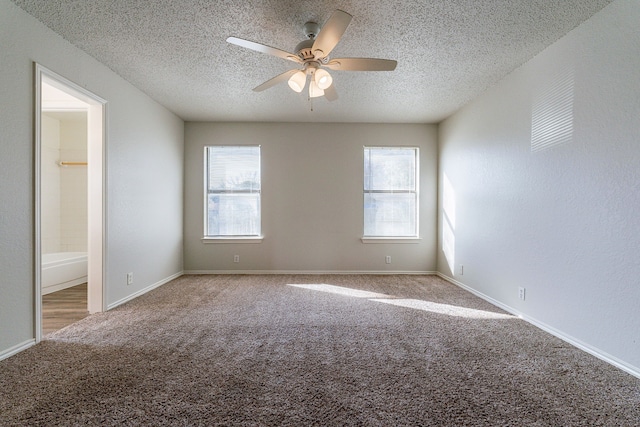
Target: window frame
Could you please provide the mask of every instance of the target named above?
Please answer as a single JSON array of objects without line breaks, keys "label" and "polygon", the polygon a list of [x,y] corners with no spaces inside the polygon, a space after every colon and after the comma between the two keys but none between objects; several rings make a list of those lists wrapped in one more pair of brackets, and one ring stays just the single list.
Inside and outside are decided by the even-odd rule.
[{"label": "window frame", "polygon": [[[261,243],[263,239],[262,228],[262,146],[257,144],[212,144],[204,146],[203,155],[204,159],[203,182],[203,232],[202,243]],[[258,200],[258,234],[242,235],[209,235],[209,223],[208,200],[210,194],[222,194],[225,192],[211,192],[209,188],[209,179],[210,175],[209,162],[209,149],[214,147],[254,147],[259,149],[259,157],[258,172],[260,179],[260,187],[257,193],[259,195]],[[235,194],[256,194],[256,192],[242,191],[234,191]]]},{"label": "window frame", "polygon": [[[363,209],[362,220],[362,243],[417,243],[421,240],[419,232],[420,218],[420,148],[417,146],[393,146],[389,145],[379,146],[375,146],[365,145],[362,151],[362,175],[363,183],[362,187],[363,193],[362,205]],[[365,234],[365,199],[367,194],[374,194],[376,193],[388,193],[386,194],[410,193],[415,195],[415,227],[414,234],[405,236],[395,235],[388,236],[380,235],[369,235]],[[415,157],[415,167],[414,190],[395,191],[393,190],[366,190],[364,162],[366,150],[386,150],[384,149],[395,150],[413,150]]]}]

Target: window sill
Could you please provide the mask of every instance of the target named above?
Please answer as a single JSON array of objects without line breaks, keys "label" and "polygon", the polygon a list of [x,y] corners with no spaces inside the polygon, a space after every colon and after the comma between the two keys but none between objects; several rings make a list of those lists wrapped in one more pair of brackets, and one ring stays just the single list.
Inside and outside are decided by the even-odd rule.
[{"label": "window sill", "polygon": [[416,244],[423,240],[419,237],[362,237],[361,240],[363,244]]},{"label": "window sill", "polygon": [[241,243],[262,243],[263,239],[263,236],[246,236],[248,237],[240,236],[230,236],[228,237],[204,237],[201,239],[202,243],[207,244],[218,244]]}]

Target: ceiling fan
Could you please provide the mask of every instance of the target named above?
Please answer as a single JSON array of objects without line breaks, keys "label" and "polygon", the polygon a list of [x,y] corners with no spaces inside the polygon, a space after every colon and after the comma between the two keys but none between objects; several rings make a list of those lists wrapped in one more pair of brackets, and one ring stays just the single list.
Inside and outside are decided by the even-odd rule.
[{"label": "ceiling fan", "polygon": [[331,101],[337,99],[337,93],[334,86],[332,77],[325,68],[338,71],[393,71],[398,63],[394,60],[370,58],[330,58],[329,55],[340,40],[353,16],[341,10],[336,10],[322,28],[315,22],[304,23],[303,30],[308,39],[301,42],[295,47],[295,53],[289,52],[258,43],[234,37],[226,38],[227,42],[259,52],[276,56],[296,63],[301,67],[284,72],[252,89],[258,92],[269,88],[288,79],[288,84],[295,92],[302,92],[309,78],[309,98],[324,96]]}]

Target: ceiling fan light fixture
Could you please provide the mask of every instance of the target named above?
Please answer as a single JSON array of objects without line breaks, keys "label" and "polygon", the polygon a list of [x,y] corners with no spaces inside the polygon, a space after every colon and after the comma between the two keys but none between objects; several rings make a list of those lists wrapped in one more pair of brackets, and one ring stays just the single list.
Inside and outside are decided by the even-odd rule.
[{"label": "ceiling fan light fixture", "polygon": [[324,90],[318,87],[314,79],[310,81],[309,92],[309,97],[312,98],[324,96]]},{"label": "ceiling fan light fixture", "polygon": [[288,84],[293,91],[300,93],[304,89],[306,82],[306,74],[302,71],[298,71],[291,76],[288,81]]},{"label": "ceiling fan light fixture", "polygon": [[288,80],[288,84],[295,92],[300,93],[305,89],[307,78],[309,82],[309,98],[324,96],[330,101],[338,99],[332,77],[323,67],[337,71],[394,71],[398,61],[385,59],[369,58],[348,58],[330,59],[329,55],[340,41],[351,21],[352,15],[339,9],[334,11],[321,29],[317,23],[310,21],[304,24],[303,30],[307,39],[297,44],[294,52],[290,52],[236,37],[228,37],[226,42],[261,53],[292,61],[298,64],[298,69],[289,69],[252,89],[256,92],[260,92],[271,87]]},{"label": "ceiling fan light fixture", "polygon": [[322,90],[326,89],[331,86],[332,82],[332,78],[331,75],[325,70],[323,69],[319,69],[315,71],[314,76],[314,80],[317,86]]}]

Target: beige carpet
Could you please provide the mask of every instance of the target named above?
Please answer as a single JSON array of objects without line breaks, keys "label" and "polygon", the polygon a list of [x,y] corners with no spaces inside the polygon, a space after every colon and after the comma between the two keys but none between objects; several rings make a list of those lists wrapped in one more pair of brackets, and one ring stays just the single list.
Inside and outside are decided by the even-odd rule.
[{"label": "beige carpet", "polygon": [[434,276],[239,275],[235,276],[184,276],[110,312],[94,315],[49,336],[42,343],[0,363],[0,426],[49,425],[306,426],[311,425],[392,426],[406,425],[441,426],[640,426],[640,380],[588,355]]}]

